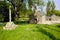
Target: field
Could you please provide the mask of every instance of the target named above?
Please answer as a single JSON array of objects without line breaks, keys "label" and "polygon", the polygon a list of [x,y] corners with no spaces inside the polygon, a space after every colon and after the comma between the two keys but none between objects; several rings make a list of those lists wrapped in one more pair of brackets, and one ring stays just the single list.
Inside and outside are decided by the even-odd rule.
[{"label": "field", "polygon": [[5,25],[1,24],[0,25],[0,40],[60,40],[60,25],[58,24],[49,25],[45,24],[35,24],[23,23],[18,23],[18,22],[14,24],[18,25],[18,27],[14,30],[7,30],[9,31],[1,29],[4,28],[2,27],[6,25],[4,24]]}]

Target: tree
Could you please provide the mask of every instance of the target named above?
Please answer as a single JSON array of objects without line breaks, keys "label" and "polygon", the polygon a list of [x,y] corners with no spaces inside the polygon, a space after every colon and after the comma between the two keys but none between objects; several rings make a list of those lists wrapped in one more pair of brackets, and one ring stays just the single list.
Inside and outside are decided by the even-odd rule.
[{"label": "tree", "polygon": [[52,0],[52,2],[49,0],[48,1],[46,10],[47,12],[47,16],[51,16],[54,12],[55,8],[55,5],[54,0]]},{"label": "tree", "polygon": [[11,2],[12,7],[16,20],[20,19],[19,18],[19,15],[22,8],[23,2],[23,0],[7,0],[10,4]]},{"label": "tree", "polygon": [[9,21],[9,16],[8,18],[9,14],[7,13],[9,13],[8,9],[9,11],[8,7],[8,4],[4,1],[0,1],[0,13],[1,17],[5,20],[2,21]]},{"label": "tree", "polygon": [[33,0],[28,0],[28,4],[30,11],[33,5]]},{"label": "tree", "polygon": [[37,4],[38,3],[39,6],[40,4],[41,14],[43,12],[43,8],[45,5],[45,4],[44,0],[38,0]]},{"label": "tree", "polygon": [[53,14],[55,9],[55,5],[54,0],[52,0],[51,6],[52,8],[52,14]]},{"label": "tree", "polygon": [[50,16],[51,14],[51,2],[52,1],[48,0],[46,11],[47,11],[47,16]]},{"label": "tree", "polygon": [[[34,7],[34,10],[33,11],[35,12],[29,16],[29,21],[30,23],[37,23],[38,20],[40,21],[38,17],[40,15],[36,13],[36,10],[37,10],[37,6],[40,6],[40,9],[41,9],[41,15],[43,11],[43,6],[44,6],[44,0],[32,0],[32,4],[31,4]],[[31,2],[30,2],[31,3]],[[38,18],[38,19],[37,19]]]}]

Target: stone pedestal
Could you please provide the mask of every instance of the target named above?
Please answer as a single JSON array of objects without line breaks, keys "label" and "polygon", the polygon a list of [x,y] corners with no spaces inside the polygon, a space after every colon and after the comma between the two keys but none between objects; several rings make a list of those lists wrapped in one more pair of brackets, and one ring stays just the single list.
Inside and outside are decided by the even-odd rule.
[{"label": "stone pedestal", "polygon": [[12,30],[16,28],[18,26],[16,25],[12,22],[8,22],[5,27],[2,28],[5,30]]},{"label": "stone pedestal", "polygon": [[42,17],[40,16],[38,17],[37,18],[37,24],[41,24],[42,22]]},{"label": "stone pedestal", "polygon": [[11,21],[11,6],[9,6],[9,21],[6,25],[6,26],[2,28],[5,30],[12,30],[16,28],[17,26],[12,22]]},{"label": "stone pedestal", "polygon": [[38,24],[45,24],[46,19],[45,18],[45,14],[44,16],[40,16],[38,19],[37,25]]},{"label": "stone pedestal", "polygon": [[42,24],[44,24],[46,19],[45,20],[45,15],[43,15],[42,18]]}]

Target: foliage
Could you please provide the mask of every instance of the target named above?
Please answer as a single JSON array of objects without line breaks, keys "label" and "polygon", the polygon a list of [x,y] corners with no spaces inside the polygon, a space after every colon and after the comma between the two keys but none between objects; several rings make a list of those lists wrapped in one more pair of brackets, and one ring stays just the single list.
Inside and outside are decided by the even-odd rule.
[{"label": "foliage", "polygon": [[55,8],[55,5],[54,0],[52,0],[52,2],[49,0],[48,1],[46,10],[47,12],[47,16],[51,16],[54,12]]},{"label": "foliage", "polygon": [[4,15],[3,17],[2,13],[0,13],[0,21],[4,21]]},{"label": "foliage", "polygon": [[33,13],[32,10],[24,10],[26,11],[22,11],[20,15],[20,18],[28,18],[30,14],[31,15]]},{"label": "foliage", "polygon": [[58,16],[60,16],[60,10],[54,10],[54,14]]},{"label": "foliage", "polygon": [[47,11],[47,15],[49,15],[50,17],[51,13],[51,2],[52,1],[48,0],[46,11]]},{"label": "foliage", "polygon": [[[15,16],[15,19],[18,20],[19,18],[20,13],[22,10],[26,10],[22,8],[24,8],[23,5],[23,0],[7,0],[12,6],[13,12]],[[25,6],[25,5],[24,4],[24,6]]]},{"label": "foliage", "polygon": [[35,4],[42,6],[44,6],[44,0],[28,0],[29,6],[30,7],[35,6]]},{"label": "foliage", "polygon": [[2,21],[8,21],[9,19],[8,15],[9,16],[8,14],[9,12],[8,13],[8,8],[9,8],[7,3],[4,1],[0,1],[0,16],[1,14],[0,18],[2,15],[2,19],[5,19]]},{"label": "foliage", "polygon": [[33,5],[33,0],[28,0],[29,7],[30,11]]}]

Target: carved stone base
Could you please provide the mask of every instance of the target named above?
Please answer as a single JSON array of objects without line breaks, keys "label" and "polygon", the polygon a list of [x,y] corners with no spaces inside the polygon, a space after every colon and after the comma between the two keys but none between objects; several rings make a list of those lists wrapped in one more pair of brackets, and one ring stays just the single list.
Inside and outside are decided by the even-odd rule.
[{"label": "carved stone base", "polygon": [[16,28],[18,26],[16,25],[12,22],[8,22],[5,27],[2,28],[5,30],[12,30]]}]

